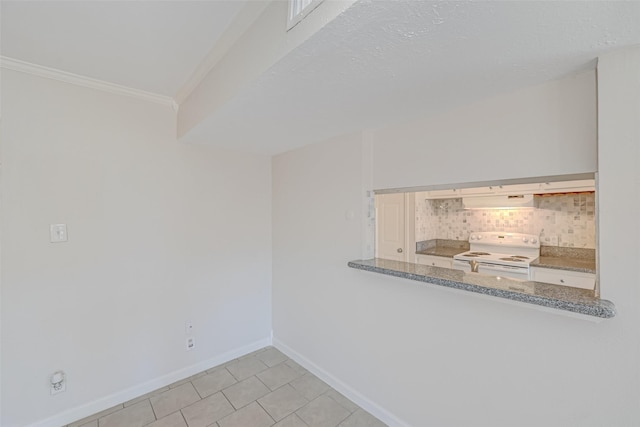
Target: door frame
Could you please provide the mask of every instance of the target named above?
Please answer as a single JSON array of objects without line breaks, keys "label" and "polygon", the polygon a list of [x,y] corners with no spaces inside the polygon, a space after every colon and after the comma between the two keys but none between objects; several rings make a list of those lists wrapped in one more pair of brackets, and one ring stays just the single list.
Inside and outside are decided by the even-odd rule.
[{"label": "door frame", "polygon": [[415,206],[415,192],[407,192],[405,195],[405,250],[404,249],[405,257],[405,262],[414,263],[416,262],[415,249],[416,251],[415,228],[415,221],[416,217]]}]

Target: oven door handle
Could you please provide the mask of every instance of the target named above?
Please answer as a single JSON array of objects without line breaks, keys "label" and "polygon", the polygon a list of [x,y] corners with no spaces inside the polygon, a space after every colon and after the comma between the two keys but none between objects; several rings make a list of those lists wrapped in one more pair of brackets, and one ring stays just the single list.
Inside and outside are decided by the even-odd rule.
[{"label": "oven door handle", "polygon": [[484,269],[486,269],[494,271],[515,271],[528,272],[529,268],[526,266],[511,266],[495,264],[487,263],[480,263],[480,267]]}]

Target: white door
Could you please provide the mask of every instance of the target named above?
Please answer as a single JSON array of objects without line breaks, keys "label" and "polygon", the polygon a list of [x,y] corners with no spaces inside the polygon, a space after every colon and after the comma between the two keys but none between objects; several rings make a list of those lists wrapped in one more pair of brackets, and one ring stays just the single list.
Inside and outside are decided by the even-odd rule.
[{"label": "white door", "polygon": [[392,194],[386,194],[376,195],[375,199],[376,205],[376,257],[381,258],[401,261],[405,261],[406,246],[405,205],[405,193],[394,193]]}]

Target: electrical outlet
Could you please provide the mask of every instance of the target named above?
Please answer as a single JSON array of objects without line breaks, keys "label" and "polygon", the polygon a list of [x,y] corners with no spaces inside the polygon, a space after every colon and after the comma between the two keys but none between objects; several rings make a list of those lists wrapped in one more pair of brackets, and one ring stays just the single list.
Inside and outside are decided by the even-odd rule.
[{"label": "electrical outlet", "polygon": [[558,235],[553,235],[549,236],[549,245],[552,246],[558,246],[559,244],[559,239]]},{"label": "electrical outlet", "polygon": [[185,324],[185,333],[186,335],[190,335],[193,333],[194,329],[193,323],[190,321],[186,321]]},{"label": "electrical outlet", "polygon": [[194,349],[196,344],[195,341],[195,337],[188,337],[186,340],[186,351],[190,351]]},{"label": "electrical outlet", "polygon": [[66,374],[62,371],[57,371],[52,374],[50,378],[50,394],[53,395],[66,391]]}]

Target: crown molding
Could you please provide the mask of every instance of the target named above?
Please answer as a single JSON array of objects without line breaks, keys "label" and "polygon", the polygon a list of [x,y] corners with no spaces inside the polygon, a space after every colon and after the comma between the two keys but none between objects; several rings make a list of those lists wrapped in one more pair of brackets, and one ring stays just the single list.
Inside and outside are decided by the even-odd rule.
[{"label": "crown molding", "polygon": [[127,96],[143,100],[170,107],[177,111],[179,106],[174,99],[170,97],[140,90],[100,80],[75,74],[68,72],[35,64],[0,55],[0,67],[11,70],[30,74],[45,78],[56,80],[76,85],[103,91],[115,94]]}]

